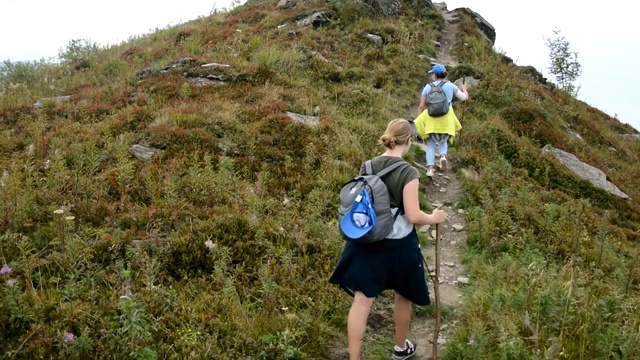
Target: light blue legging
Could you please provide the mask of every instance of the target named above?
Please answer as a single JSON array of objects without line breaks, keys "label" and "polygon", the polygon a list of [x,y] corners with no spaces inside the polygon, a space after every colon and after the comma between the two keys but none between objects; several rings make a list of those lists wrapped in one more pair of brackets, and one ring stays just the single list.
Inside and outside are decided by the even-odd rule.
[{"label": "light blue legging", "polygon": [[435,149],[437,145],[439,148],[440,155],[447,154],[448,148],[448,144],[449,134],[439,134],[431,133],[426,141],[427,149],[426,154],[427,166],[435,166]]}]

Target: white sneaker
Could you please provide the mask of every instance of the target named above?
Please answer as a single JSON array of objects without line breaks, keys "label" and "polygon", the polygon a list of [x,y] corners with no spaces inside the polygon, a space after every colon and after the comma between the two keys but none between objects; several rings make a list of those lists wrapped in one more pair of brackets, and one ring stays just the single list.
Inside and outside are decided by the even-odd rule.
[{"label": "white sneaker", "polygon": [[439,166],[440,170],[443,170],[448,168],[448,161],[446,157],[446,155],[442,154],[439,159],[438,164],[438,168]]},{"label": "white sneaker", "polygon": [[414,357],[416,354],[416,347],[411,341],[407,340],[405,340],[405,348],[401,349],[396,346],[394,347],[394,351],[392,356],[392,360],[405,360]]},{"label": "white sneaker", "polygon": [[435,171],[433,167],[429,167],[427,170],[426,175],[429,177],[433,177],[435,175]]}]

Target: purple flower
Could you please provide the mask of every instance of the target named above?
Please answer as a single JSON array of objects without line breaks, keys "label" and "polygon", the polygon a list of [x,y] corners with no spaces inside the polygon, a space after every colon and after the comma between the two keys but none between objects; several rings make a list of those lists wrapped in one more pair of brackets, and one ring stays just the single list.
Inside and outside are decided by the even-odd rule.
[{"label": "purple flower", "polygon": [[12,268],[8,267],[9,266],[5,266],[0,269],[0,275],[10,274],[12,272]]},{"label": "purple flower", "polygon": [[476,345],[475,344],[475,341],[472,337],[467,344],[467,345],[472,346]]},{"label": "purple flower", "polygon": [[69,333],[65,331],[64,334],[64,343],[74,342],[75,340],[75,335],[73,333]]}]

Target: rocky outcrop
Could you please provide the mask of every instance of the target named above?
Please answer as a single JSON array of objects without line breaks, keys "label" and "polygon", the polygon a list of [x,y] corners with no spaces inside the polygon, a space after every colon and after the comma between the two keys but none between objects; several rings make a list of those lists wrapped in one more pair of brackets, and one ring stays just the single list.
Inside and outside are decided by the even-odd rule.
[{"label": "rocky outcrop", "polygon": [[619,189],[616,185],[608,181],[606,174],[600,170],[592,166],[581,161],[574,155],[548,145],[546,145],[542,150],[543,153],[551,153],[563,164],[578,176],[588,181],[595,186],[624,199],[628,200],[630,197]]},{"label": "rocky outcrop", "polygon": [[620,137],[626,140],[640,140],[640,134],[619,134]]},{"label": "rocky outcrop", "polygon": [[480,32],[490,41],[492,45],[495,44],[496,36],[495,28],[485,19],[479,14],[468,8],[459,8],[454,11],[460,11],[465,13],[471,17],[475,22]]},{"label": "rocky outcrop", "polygon": [[138,144],[135,144],[130,147],[130,151],[133,156],[134,156],[138,159],[143,161],[147,161],[151,160],[153,156],[157,153],[162,152],[162,150]]},{"label": "rocky outcrop", "polygon": [[185,57],[179,59],[172,63],[164,67],[158,69],[150,68],[145,69],[140,71],[136,74],[139,79],[143,79],[152,75],[156,73],[165,73],[175,68],[180,68],[184,67],[193,62],[196,61],[194,58],[189,57]]},{"label": "rocky outcrop", "polygon": [[314,11],[314,12],[306,14],[299,16],[296,21],[297,25],[302,26],[306,26],[311,25],[315,28],[328,25],[334,17],[333,13],[329,11]]},{"label": "rocky outcrop", "polygon": [[37,109],[42,108],[45,104],[50,103],[59,104],[67,101],[72,97],[67,95],[68,96],[60,96],[52,98],[44,98],[39,100],[32,105],[33,108]]},{"label": "rocky outcrop", "polygon": [[519,66],[520,70],[526,75],[530,77],[537,82],[542,85],[547,85],[547,78],[544,77],[535,67],[531,66]]},{"label": "rocky outcrop", "polygon": [[468,89],[469,90],[476,86],[480,83],[480,80],[470,76],[465,76],[465,77],[455,80],[454,84],[460,88],[462,86],[463,78]]},{"label": "rocky outcrop", "polygon": [[314,126],[318,125],[320,123],[320,119],[319,117],[303,115],[291,112],[286,112],[286,114],[290,119],[307,125]]},{"label": "rocky outcrop", "polygon": [[378,35],[368,33],[364,36],[376,45],[380,46],[383,45],[383,39]]},{"label": "rocky outcrop", "polygon": [[368,5],[372,7],[377,13],[386,17],[396,17],[399,15],[401,8],[401,4],[399,0],[364,0],[363,2]]}]

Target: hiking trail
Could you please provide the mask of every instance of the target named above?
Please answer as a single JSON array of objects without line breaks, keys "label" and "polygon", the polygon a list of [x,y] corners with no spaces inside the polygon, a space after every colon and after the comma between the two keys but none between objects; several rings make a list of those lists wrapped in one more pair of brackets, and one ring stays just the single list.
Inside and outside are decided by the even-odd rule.
[{"label": "hiking trail", "polygon": [[[460,184],[455,173],[450,170],[455,157],[449,156],[449,170],[436,171],[435,175],[429,183],[421,185],[426,192],[426,197],[433,207],[440,206],[445,210],[446,218],[444,222],[439,225],[440,241],[440,271],[439,286],[441,314],[445,308],[452,316],[441,316],[441,323],[438,342],[438,352],[439,358],[444,352],[448,337],[457,324],[455,312],[458,305],[464,301],[461,288],[468,280],[466,270],[461,263],[461,256],[467,237],[464,210],[456,208],[462,194]],[[442,12],[445,20],[439,41],[440,46],[435,59],[431,59],[432,63],[440,63],[447,67],[458,65],[452,54],[452,49],[455,44],[456,38],[460,30],[459,19],[455,11],[448,11],[445,3],[434,3],[435,8]],[[415,359],[431,359],[435,326],[435,317],[431,316],[427,317],[413,315],[409,338],[417,344],[417,355]],[[435,276],[435,225],[417,230],[423,233],[427,230],[430,240],[427,245],[421,248],[431,274],[428,278],[429,289],[433,307],[435,307],[435,294],[431,276]],[[418,114],[420,93],[416,96],[416,101],[409,110],[408,118],[415,119]],[[421,173],[426,173],[426,159],[422,151],[417,166]],[[425,145],[417,143],[422,149],[427,150]],[[427,80],[419,86],[421,92]]]}]

